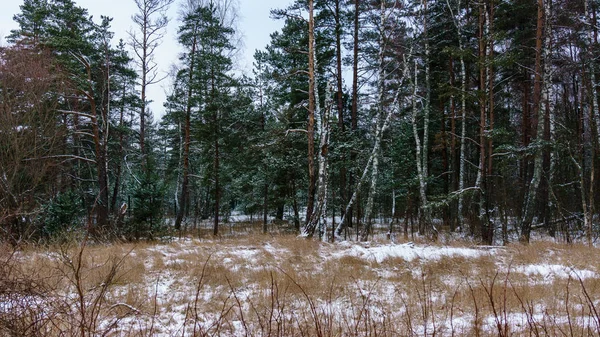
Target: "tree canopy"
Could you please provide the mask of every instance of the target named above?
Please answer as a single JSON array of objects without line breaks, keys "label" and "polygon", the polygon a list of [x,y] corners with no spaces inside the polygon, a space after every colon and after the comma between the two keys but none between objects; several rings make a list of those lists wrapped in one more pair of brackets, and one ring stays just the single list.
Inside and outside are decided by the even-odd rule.
[{"label": "tree canopy", "polygon": [[[208,220],[215,236],[234,213],[257,219],[264,232],[275,226],[328,240],[358,238],[366,240],[376,232],[405,236],[420,235],[435,240],[442,233],[460,233],[484,244],[527,242],[537,233],[546,233],[569,242],[584,239],[590,243],[598,237],[599,164],[600,118],[598,83],[598,1],[539,0],[535,2],[437,0],[300,0],[271,12],[272,20],[281,20],[284,28],[271,34],[268,46],[255,52],[254,70],[244,75],[235,71],[237,41],[236,8],[226,1],[188,1],[178,24],[178,41],[183,51],[173,65],[164,118],[156,122],[148,109],[146,87],[162,78],[153,70],[158,60],[144,53],[157,47],[168,19],[164,11],[173,1],[135,2],[141,11],[132,18],[142,31],[131,33],[131,41],[114,41],[108,16],[95,21],[89,12],[70,0],[26,0],[14,20],[20,25],[7,36],[10,45],[0,50],[0,226],[3,238],[14,241],[58,236],[75,229],[85,229],[99,237],[156,238],[170,231],[195,229]],[[143,35],[144,27],[156,30],[156,35]]]}]

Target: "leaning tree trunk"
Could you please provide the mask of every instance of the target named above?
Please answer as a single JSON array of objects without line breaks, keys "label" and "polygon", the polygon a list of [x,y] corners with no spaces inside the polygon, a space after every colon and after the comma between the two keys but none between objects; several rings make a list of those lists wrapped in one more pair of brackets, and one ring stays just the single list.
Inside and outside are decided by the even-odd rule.
[{"label": "leaning tree trunk", "polygon": [[[385,26],[386,20],[385,11],[386,9],[384,0],[382,1],[380,11],[380,33],[378,64],[378,81],[377,88],[379,97],[378,98],[378,107],[375,120],[375,133],[380,129],[381,120],[383,116],[385,108],[385,78],[386,74],[385,69],[385,51],[386,47],[385,32]],[[373,157],[371,175],[371,182],[365,210],[365,226],[362,231],[361,240],[366,241],[371,231],[372,223],[372,213],[374,198],[377,191],[377,182],[379,170],[379,146],[378,150]]]},{"label": "leaning tree trunk", "polygon": [[349,211],[352,207],[364,182],[366,181],[367,175],[375,157],[379,154],[383,134],[389,127],[393,115],[399,112],[400,108],[399,100],[401,92],[403,89],[404,79],[408,77],[409,66],[405,56],[404,59],[404,67],[403,74],[398,85],[398,89],[391,107],[388,111],[387,115],[380,127],[376,130],[375,141],[368,160],[363,170],[362,174],[357,183],[353,193],[346,207],[341,220],[335,230],[335,237],[339,240],[341,240],[341,234],[345,227],[345,217],[351,214]]},{"label": "leaning tree trunk", "polygon": [[[546,76],[549,66],[548,57],[549,53],[547,41],[543,44],[543,34],[545,29],[547,37],[549,39],[549,21],[547,16],[545,16],[545,7],[550,0],[546,0],[546,5],[543,0],[538,0],[538,11],[536,41],[536,61],[535,72],[534,95],[534,114],[537,116],[536,149],[534,161],[534,169],[526,198],[524,204],[523,216],[521,220],[521,232],[520,241],[528,243],[530,240],[531,229],[536,207],[538,190],[541,181],[543,161],[540,140],[543,139],[545,123],[544,121],[545,115],[540,103],[546,100],[541,95],[547,95],[547,91],[542,89],[542,85],[546,80]],[[543,68],[541,62],[545,62]]]}]

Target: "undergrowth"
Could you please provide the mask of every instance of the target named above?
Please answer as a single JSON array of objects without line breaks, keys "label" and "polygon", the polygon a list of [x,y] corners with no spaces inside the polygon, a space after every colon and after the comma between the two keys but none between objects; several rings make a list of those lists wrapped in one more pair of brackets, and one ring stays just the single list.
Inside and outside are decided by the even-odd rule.
[{"label": "undergrowth", "polygon": [[[0,336],[503,336],[598,336],[600,329],[600,306],[596,296],[600,291],[600,280],[589,273],[598,274],[600,262],[598,249],[545,244],[525,246],[517,245],[486,251],[474,257],[457,256],[425,257],[409,260],[397,257],[376,261],[367,257],[338,253],[352,245],[327,244],[284,235],[276,237],[257,235],[249,237],[202,241],[182,238],[167,244],[140,243],[132,244],[91,245],[86,241],[43,248],[2,246],[0,254]],[[549,263],[564,265],[565,274],[542,277],[524,271],[529,267]]]}]

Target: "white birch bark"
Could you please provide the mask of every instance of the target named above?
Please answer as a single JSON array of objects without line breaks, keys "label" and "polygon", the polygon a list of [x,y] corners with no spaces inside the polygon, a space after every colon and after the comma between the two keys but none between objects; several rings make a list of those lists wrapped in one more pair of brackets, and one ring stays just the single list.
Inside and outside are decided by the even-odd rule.
[{"label": "white birch bark", "polygon": [[418,64],[416,59],[414,65],[414,72],[412,105],[412,119],[411,119],[415,144],[417,172],[419,183],[420,210],[422,219],[425,223],[425,230],[435,238],[437,230],[433,224],[427,196],[428,162],[429,132],[430,116],[430,69],[429,60],[430,48],[428,34],[428,22],[427,18],[428,12],[427,0],[423,0],[423,17],[424,41],[425,57],[424,61],[425,75],[425,94],[422,113],[423,123],[423,137],[422,142],[418,132],[418,111],[417,107],[418,87]]},{"label": "white birch bark", "polygon": [[[485,152],[480,150],[480,158],[477,173],[475,185],[475,190],[480,191],[479,194],[481,197],[481,188],[483,177],[483,173],[485,162]],[[486,71],[483,79],[481,85],[484,87],[485,97],[488,97],[488,90],[487,85],[488,81],[488,77],[487,66]],[[486,131],[484,130],[486,123],[483,115],[481,117],[483,120],[479,122],[482,124],[482,130],[480,131],[482,134],[480,140],[481,142],[480,147],[485,150],[485,146],[483,143],[484,139],[483,134]],[[485,2],[483,2],[483,11],[485,14],[485,24],[486,30],[484,34],[487,36],[489,32],[487,31],[488,27],[487,12],[487,6]],[[479,67],[484,67],[483,60],[478,61],[482,63]],[[481,208],[483,207],[480,202],[480,213],[479,215],[481,219]],[[481,39],[485,38],[482,35]]]},{"label": "white birch bark", "polygon": [[584,228],[586,231],[586,236],[589,242],[591,240],[591,236],[588,235],[589,231],[587,230],[591,223],[590,222],[591,219],[588,217],[588,213],[589,208],[586,196],[585,187],[585,180],[584,176],[585,174],[584,169],[580,163],[571,155],[571,159],[577,169],[579,177],[580,190],[581,206],[584,213],[583,219],[584,221]]},{"label": "white birch bark", "polygon": [[419,211],[427,223],[428,226],[430,222],[428,216],[428,202],[426,192],[426,178],[424,175],[422,156],[422,146],[421,139],[418,133],[418,110],[417,106],[418,72],[418,67],[417,60],[414,60],[414,68],[413,91],[411,99],[412,103],[412,110],[411,121],[413,133],[413,137],[415,141],[416,162],[419,185],[419,194],[421,205]]},{"label": "white birch bark", "polygon": [[[378,95],[378,107],[375,118],[375,134],[379,130],[385,107],[385,63],[384,53],[385,51],[385,25],[386,21],[385,10],[385,2],[381,0],[380,15],[380,23],[379,32],[380,36],[379,41],[378,66],[378,83],[377,87]],[[366,241],[370,233],[372,224],[372,213],[374,197],[376,193],[378,173],[379,169],[379,146],[372,160],[371,181],[365,212],[365,226],[361,235],[361,240]]]},{"label": "white birch bark", "polygon": [[331,108],[333,105],[333,100],[328,98],[324,111],[324,114],[321,118],[321,123],[319,135],[320,137],[320,142],[318,158],[318,178],[317,197],[314,210],[310,220],[303,230],[302,236],[312,236],[317,226],[319,230],[319,237],[322,238],[326,230],[326,226],[327,222],[326,217],[327,202],[328,182],[327,172],[328,170],[328,149],[330,133],[330,124],[329,126]]},{"label": "white birch bark", "polygon": [[540,78],[542,85],[542,95],[538,110],[538,115],[537,136],[538,142],[534,162],[534,170],[527,195],[522,220],[521,218],[522,228],[527,232],[521,233],[520,241],[528,242],[532,223],[534,215],[534,210],[537,200],[537,193],[541,180],[543,161],[543,153],[540,142],[543,137],[545,129],[545,116],[544,109],[541,108],[543,102],[548,102],[548,83],[547,78],[550,71],[550,65],[549,58],[550,52],[549,48],[550,44],[551,28],[549,17],[550,15],[550,0],[544,0],[544,41],[542,49],[542,62],[544,62]]},{"label": "white birch bark", "polygon": [[[424,130],[423,141],[421,141],[418,130],[418,118],[419,110],[417,106],[418,96],[418,76],[419,72],[416,58],[414,61],[414,77],[412,81],[413,91],[411,99],[412,107],[411,121],[414,141],[415,141],[415,152],[416,156],[415,160],[417,169],[417,176],[419,184],[419,197],[420,201],[419,214],[419,218],[424,221],[426,230],[428,230],[429,225],[432,224],[429,214],[427,195],[427,175],[427,163],[425,145],[426,147],[429,120],[428,111],[428,94],[429,88],[425,88],[426,94],[423,111],[423,116]],[[429,45],[425,36],[425,60],[426,81],[429,81],[428,68],[428,63]],[[427,31],[425,6],[423,12],[423,23],[425,35]]]},{"label": "white birch bark", "polygon": [[396,197],[395,190],[392,190],[392,202],[391,217],[389,225],[387,237],[389,241],[390,240],[392,239],[393,230],[393,226],[395,218],[396,210]]},{"label": "white birch bark", "polygon": [[[326,230],[327,224],[326,218],[327,190],[328,152],[330,128],[330,119],[331,109],[333,105],[332,94],[332,83],[328,84],[325,107],[322,111],[319,103],[318,84],[317,75],[315,74],[315,86],[314,90],[315,104],[315,123],[320,140],[318,158],[317,196],[314,209],[312,214],[306,225],[303,229],[301,235],[308,237],[312,236],[317,228],[319,229],[319,238],[322,239]],[[317,67],[316,47],[313,39],[313,48],[312,48],[315,71]]]},{"label": "white birch bark", "polygon": [[184,142],[181,122],[180,120],[178,124],[179,144],[179,155],[177,175],[177,181],[175,190],[174,195],[175,205],[175,209],[178,210],[180,206],[179,199],[179,191],[182,179],[182,172],[181,168],[183,167],[183,162]]},{"label": "white birch bark", "polygon": [[[487,175],[491,174],[486,169],[487,161],[486,163],[487,156],[493,155],[487,145],[490,135],[486,134],[491,130],[491,115],[493,99],[493,89],[490,83],[491,79],[491,60],[490,56],[493,52],[491,43],[488,39],[484,44],[485,56],[484,54],[485,66],[484,79],[483,83],[485,95],[484,114],[482,124],[482,128],[480,159],[476,184],[475,186],[479,197],[479,219],[483,226],[482,229],[486,227],[484,223],[490,221],[489,216],[490,211],[487,207],[486,196],[488,192],[489,183],[487,181]],[[487,3],[483,2],[484,18],[484,37],[491,40],[490,27],[490,17]],[[486,187],[482,186],[485,173]],[[493,222],[489,222],[486,226],[493,226]],[[481,236],[485,237],[484,232]]]},{"label": "white birch bark", "polygon": [[332,83],[328,84],[326,104],[325,109],[323,109],[323,116],[320,116],[319,135],[320,140],[318,158],[318,177],[317,196],[314,211],[308,223],[303,232],[303,236],[311,236],[318,227],[319,232],[319,238],[324,238],[323,234],[325,233],[327,221],[326,218],[328,181],[327,173],[328,169],[328,150],[330,134],[330,116],[333,105],[332,94]]},{"label": "white birch bark", "polygon": [[[593,244],[593,223],[594,201],[594,178],[595,174],[594,161],[594,152],[592,149],[591,154],[591,163],[589,175],[589,179],[588,206],[585,210],[586,210],[585,216],[584,225],[586,229],[586,237],[590,248]],[[582,195],[586,194],[582,192]]]},{"label": "white birch bark", "polygon": [[[404,67],[403,74],[400,80],[394,100],[380,128],[376,129],[375,141],[368,160],[365,166],[362,174],[347,205],[343,216],[335,231],[335,237],[340,241],[342,232],[344,228],[345,218],[354,203],[363,184],[366,180],[367,175],[375,157],[379,152],[383,135],[384,132],[389,128],[392,116],[398,113],[400,108],[399,101],[404,81],[409,75],[409,65],[405,54],[403,61]],[[409,56],[412,52],[412,49],[409,53]]]},{"label": "white birch bark", "polygon": [[333,99],[333,92],[334,84],[330,82],[327,89],[325,106],[321,123],[319,161],[319,172],[318,181],[319,185],[317,203],[317,212],[319,216],[319,237],[322,239],[326,239],[327,226],[328,178],[328,167],[329,163],[328,159],[329,149],[330,130],[331,130],[330,124],[331,112],[334,104]]},{"label": "white birch bark", "polygon": [[458,195],[458,210],[459,226],[464,225],[464,216],[463,212],[464,206],[465,175],[466,151],[466,94],[467,90],[466,69],[464,57],[464,53],[462,33],[462,27],[457,16],[461,7],[461,1],[459,0],[457,4],[457,9],[456,16],[448,0],[445,0],[457,31],[460,56],[461,95],[461,130],[460,139],[461,141],[459,159],[459,190],[457,191]]},{"label": "white birch bark", "polygon": [[596,93],[598,83],[597,82],[592,60],[595,58],[591,51],[592,47],[595,43],[593,33],[593,23],[592,18],[590,12],[589,4],[589,0],[585,0],[584,5],[585,15],[587,23],[586,32],[588,43],[589,53],[588,60],[589,74],[592,87],[592,115],[594,119],[596,125],[598,141],[600,142],[600,113],[598,110],[598,99]]}]

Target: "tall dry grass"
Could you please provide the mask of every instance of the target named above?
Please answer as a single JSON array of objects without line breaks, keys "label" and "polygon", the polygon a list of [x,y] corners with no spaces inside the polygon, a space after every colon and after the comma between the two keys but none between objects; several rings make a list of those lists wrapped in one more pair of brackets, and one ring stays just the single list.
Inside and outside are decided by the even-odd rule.
[{"label": "tall dry grass", "polygon": [[[351,244],[331,244],[307,240],[290,235],[249,235],[249,236],[198,240],[184,237],[167,243],[92,245],[86,242],[48,247],[22,247],[19,251],[3,245],[0,254],[0,336],[597,336],[600,330],[600,267],[600,250],[593,248],[546,243],[535,243],[528,246],[515,245],[483,251],[475,257],[456,255],[407,259],[396,257],[379,260],[351,254]],[[532,272],[536,268],[559,268],[559,273],[543,275]]]}]

